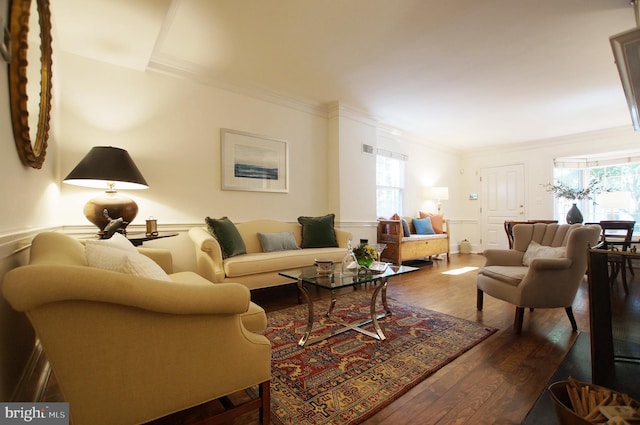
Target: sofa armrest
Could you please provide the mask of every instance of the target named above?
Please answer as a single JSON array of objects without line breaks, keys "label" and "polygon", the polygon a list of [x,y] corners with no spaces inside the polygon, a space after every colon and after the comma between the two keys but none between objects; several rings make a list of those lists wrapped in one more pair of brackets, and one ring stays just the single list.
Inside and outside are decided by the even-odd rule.
[{"label": "sofa armrest", "polygon": [[379,219],[377,229],[377,239],[378,243],[399,243],[405,235],[404,236],[403,228],[401,220],[397,220]]},{"label": "sofa armrest", "polygon": [[335,233],[336,239],[338,243],[338,246],[342,248],[347,248],[348,242],[348,241],[352,239],[352,234],[349,232],[339,229],[335,228]]},{"label": "sofa armrest", "polygon": [[483,252],[486,259],[485,266],[499,265],[506,266],[522,266],[523,264],[522,259],[523,261],[524,252],[519,251],[515,250],[493,249],[488,249]]},{"label": "sofa armrest", "polygon": [[158,264],[167,274],[173,274],[173,268],[172,255],[170,251],[166,249],[157,248],[153,248],[139,247],[137,251],[148,257]]},{"label": "sofa armrest", "polygon": [[536,258],[531,261],[530,269],[539,270],[560,270],[567,269],[571,268],[572,262],[569,258]]},{"label": "sofa armrest", "polygon": [[223,264],[222,250],[217,240],[203,227],[194,227],[189,230],[189,235],[195,245],[197,267],[199,274],[212,282],[216,283],[224,281],[225,275]]}]

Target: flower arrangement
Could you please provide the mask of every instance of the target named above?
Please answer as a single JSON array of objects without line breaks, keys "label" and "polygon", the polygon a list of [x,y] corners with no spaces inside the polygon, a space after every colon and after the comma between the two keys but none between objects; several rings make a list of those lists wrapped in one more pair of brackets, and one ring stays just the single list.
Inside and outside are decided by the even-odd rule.
[{"label": "flower arrangement", "polygon": [[589,200],[593,200],[596,195],[603,192],[608,192],[609,189],[604,188],[600,179],[598,178],[594,178],[589,183],[586,188],[582,189],[573,188],[561,182],[558,182],[554,184],[548,183],[543,185],[548,192],[553,192],[555,197],[570,200],[581,200],[585,199]]},{"label": "flower arrangement", "polygon": [[373,261],[377,259],[377,253],[375,249],[371,246],[367,244],[361,244],[352,250],[358,262],[361,266],[369,267],[373,262]]}]

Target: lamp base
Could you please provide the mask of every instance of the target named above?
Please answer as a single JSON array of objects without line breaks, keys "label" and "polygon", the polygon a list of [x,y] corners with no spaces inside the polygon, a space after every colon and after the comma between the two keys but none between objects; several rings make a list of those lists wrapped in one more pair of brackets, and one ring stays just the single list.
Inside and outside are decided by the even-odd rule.
[{"label": "lamp base", "polygon": [[136,216],[138,212],[138,206],[132,199],[122,195],[115,191],[112,192],[108,191],[103,194],[93,198],[86,203],[83,210],[86,217],[90,222],[97,226],[100,230],[98,234],[101,236],[104,234],[105,227],[114,220],[121,218],[123,222],[120,228],[123,232],[126,227]]}]

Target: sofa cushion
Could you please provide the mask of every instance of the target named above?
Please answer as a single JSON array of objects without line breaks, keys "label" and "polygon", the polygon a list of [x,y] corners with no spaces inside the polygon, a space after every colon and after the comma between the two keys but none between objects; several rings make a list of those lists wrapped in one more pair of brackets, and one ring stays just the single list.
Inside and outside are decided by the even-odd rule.
[{"label": "sofa cushion", "polygon": [[478,273],[503,282],[513,286],[518,286],[528,271],[528,267],[522,266],[523,267],[515,266],[484,266]]},{"label": "sofa cushion", "polygon": [[433,228],[430,217],[425,217],[427,218],[414,219],[413,222],[417,234],[424,235],[434,234],[436,233]]},{"label": "sofa cushion", "polygon": [[218,241],[222,250],[223,258],[227,258],[239,255],[246,254],[246,248],[243,239],[232,221],[225,217],[220,218],[222,219],[213,219],[207,216],[205,220],[210,232]]},{"label": "sofa cushion", "polygon": [[296,242],[293,232],[287,232],[265,233],[257,232],[257,235],[263,248],[263,252],[268,252],[300,249]]},{"label": "sofa cushion", "polygon": [[100,244],[93,243],[85,245],[85,253],[88,266],[141,277],[159,280],[170,281],[169,277],[159,265],[149,258],[139,253],[134,248],[133,252],[124,249],[116,248],[107,244]]},{"label": "sofa cushion", "polygon": [[344,257],[346,250],[338,247],[336,248],[312,248],[264,253],[251,253],[241,256],[231,258],[224,260],[223,266],[226,277],[232,279],[236,277],[265,273],[275,272],[312,266],[316,259],[338,262]]},{"label": "sofa cushion", "polygon": [[534,241],[531,241],[523,257],[523,264],[526,266],[530,266],[533,259],[538,258],[564,258],[566,255],[566,246],[554,247],[542,245]]},{"label": "sofa cushion", "polygon": [[317,217],[310,217],[302,216],[298,217],[298,221],[302,226],[302,248],[312,248],[335,247],[339,247],[335,235],[334,224],[335,214],[326,214],[328,215]]}]

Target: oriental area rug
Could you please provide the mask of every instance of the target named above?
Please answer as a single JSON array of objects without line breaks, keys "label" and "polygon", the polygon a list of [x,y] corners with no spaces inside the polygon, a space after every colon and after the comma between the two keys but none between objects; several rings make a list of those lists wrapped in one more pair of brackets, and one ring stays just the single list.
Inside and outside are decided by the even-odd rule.
[{"label": "oriental area rug", "polygon": [[[331,337],[317,344],[300,347],[297,343],[306,327],[307,307],[303,304],[267,314],[268,326],[264,334],[272,343],[271,411],[273,423],[279,425],[357,424],[370,417],[436,371],[493,334],[496,330],[476,323],[388,299],[389,306],[393,314],[379,321],[387,340],[379,341],[352,330]],[[370,293],[359,290],[338,297],[332,316],[349,323],[361,320],[369,314]],[[314,303],[315,321],[311,339],[340,326],[322,316],[327,311],[329,300],[319,300]],[[365,329],[372,329],[370,324]]]}]

